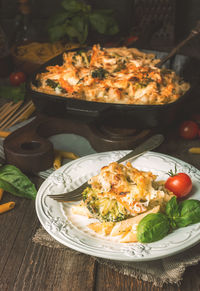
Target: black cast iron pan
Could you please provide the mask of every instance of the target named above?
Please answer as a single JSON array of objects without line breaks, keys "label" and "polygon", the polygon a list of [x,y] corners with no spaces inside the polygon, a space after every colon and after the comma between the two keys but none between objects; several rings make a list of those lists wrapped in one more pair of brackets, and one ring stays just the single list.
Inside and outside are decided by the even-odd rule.
[{"label": "black cast iron pan", "polygon": [[[85,120],[93,120],[98,123],[102,123],[119,127],[150,128],[164,127],[168,126],[183,112],[183,108],[188,106],[193,97],[193,91],[196,84],[195,73],[191,71],[191,66],[195,71],[195,68],[190,64],[195,61],[186,56],[178,55],[172,58],[179,48],[195,35],[194,30],[193,30],[187,39],[177,46],[170,54],[163,52],[146,50],[147,53],[153,53],[160,59],[164,61],[158,64],[160,67],[165,61],[165,67],[169,68],[173,70],[186,81],[190,82],[191,88],[175,102],[163,105],[137,105],[106,103],[81,100],[73,98],[65,98],[60,96],[47,94],[35,91],[31,89],[31,83],[35,83],[35,78],[38,73],[44,72],[46,67],[52,65],[61,65],[63,62],[63,53],[52,59],[40,67],[30,78],[27,83],[27,93],[32,99],[38,112],[48,116],[61,117],[66,117],[70,115]],[[82,50],[86,50],[91,48],[81,48]],[[80,50],[80,47],[79,49],[70,50],[73,51]],[[200,67],[198,63],[198,68]]]}]

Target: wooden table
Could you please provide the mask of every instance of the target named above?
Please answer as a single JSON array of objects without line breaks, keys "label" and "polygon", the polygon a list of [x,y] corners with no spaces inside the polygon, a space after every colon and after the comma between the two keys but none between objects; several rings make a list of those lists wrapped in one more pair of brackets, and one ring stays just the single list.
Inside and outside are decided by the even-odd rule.
[{"label": "wooden table", "polygon": [[[165,285],[161,288],[157,287],[150,283],[139,280],[120,274],[106,266],[98,263],[93,257],[74,252],[73,254],[62,249],[50,248],[33,243],[32,239],[40,225],[40,223],[36,215],[34,201],[29,200],[16,197],[8,193],[4,193],[2,203],[12,200],[16,202],[15,208],[10,212],[0,215],[0,290],[5,291],[73,291],[87,291],[94,290],[98,291],[111,290],[120,291],[124,290],[143,291],[200,291],[200,262],[197,266],[188,267],[184,274],[182,283],[180,287],[173,285]],[[189,141],[185,141],[179,137],[175,128],[172,129],[165,133],[165,141],[156,151],[168,154],[181,159],[191,164],[200,169],[200,155],[192,155],[188,153],[188,149],[192,146],[200,146],[200,139]],[[199,57],[199,48],[189,45],[189,55]],[[42,180],[36,177],[31,177],[37,186],[41,184]],[[193,109],[199,110],[198,104],[193,104]]]},{"label": "wooden table", "polygon": [[[8,193],[4,193],[2,202],[13,200],[16,201],[16,207],[11,211],[0,216],[0,290],[5,291],[46,291],[53,290],[57,291],[68,290],[82,291],[97,290],[113,290],[156,291],[160,290],[173,291],[196,291],[200,290],[200,264],[187,268],[180,287],[173,285],[166,285],[161,288],[153,286],[152,283],[145,282],[120,274],[104,265],[97,263],[93,257],[87,255],[74,252],[70,253],[63,249],[50,248],[36,244],[31,240],[40,226],[40,223],[36,215],[34,201],[21,198],[15,197]],[[185,141],[178,136],[176,129],[171,132],[165,134],[165,142],[156,151],[166,153],[190,163],[200,169],[200,155],[192,155],[187,152],[189,147],[199,145],[199,139],[191,141]],[[36,177],[31,177],[38,187],[42,181]]]}]

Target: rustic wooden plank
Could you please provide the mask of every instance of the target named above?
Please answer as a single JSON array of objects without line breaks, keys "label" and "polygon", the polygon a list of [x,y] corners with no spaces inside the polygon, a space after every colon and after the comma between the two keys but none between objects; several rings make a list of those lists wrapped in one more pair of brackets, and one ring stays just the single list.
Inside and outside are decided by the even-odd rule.
[{"label": "rustic wooden plank", "polygon": [[94,261],[91,257],[81,254],[77,252],[73,252],[66,250],[54,249],[42,246],[39,246],[34,244],[30,244],[28,248],[24,259],[23,264],[17,277],[13,290],[19,290],[24,291],[29,290],[33,291],[44,290],[66,291],[67,290],[84,290],[88,291],[93,289],[94,279]]},{"label": "rustic wooden plank", "polygon": [[14,244],[17,235],[19,231],[25,215],[26,206],[28,202],[27,200],[12,196],[12,195],[8,193],[4,193],[3,196],[1,203],[4,203],[10,201],[15,201],[16,205],[14,209],[6,213],[1,214],[0,217],[0,271],[0,276],[2,273],[5,265],[7,261]]},{"label": "rustic wooden plank", "polygon": [[185,272],[183,281],[181,287],[182,288],[181,291],[199,291],[200,289],[200,264],[198,264],[198,265],[190,267],[187,268]]},{"label": "rustic wooden plank", "polygon": [[[151,283],[140,280],[134,279],[135,278],[129,276],[125,276],[122,274],[102,264],[99,264],[97,269],[96,282],[96,291],[106,291],[110,290],[121,291],[125,290],[134,291],[159,291],[163,290],[168,291],[185,291],[173,285],[165,285],[162,287],[157,287],[155,286]],[[196,291],[198,290],[194,290],[192,291]]]},{"label": "rustic wooden plank", "polygon": [[[3,242],[9,247],[6,247],[6,262],[4,259],[4,266],[2,270],[0,284],[0,290],[10,290],[9,287],[13,286],[21,265],[23,261],[24,255],[25,254],[28,242],[31,238],[34,230],[34,222],[33,217],[35,216],[34,201],[26,199],[19,198],[18,201],[19,208],[13,210],[14,215],[13,220],[9,222],[9,231],[7,231],[7,239]],[[1,253],[4,254],[4,250],[1,249]],[[9,234],[11,234],[12,238],[9,237]]]}]

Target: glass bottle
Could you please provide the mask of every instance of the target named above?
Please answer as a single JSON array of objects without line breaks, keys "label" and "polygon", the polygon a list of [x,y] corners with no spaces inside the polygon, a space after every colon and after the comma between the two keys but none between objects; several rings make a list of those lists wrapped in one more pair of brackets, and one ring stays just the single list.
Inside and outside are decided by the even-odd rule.
[{"label": "glass bottle", "polygon": [[8,40],[6,37],[6,35],[1,25],[0,28],[0,78],[5,78],[9,76],[9,75],[12,71],[14,66],[8,42]]},{"label": "glass bottle", "polygon": [[15,22],[15,27],[14,36],[13,45],[17,46],[18,45],[30,42],[35,40],[36,36],[35,29],[32,23],[31,16],[31,11],[30,7],[29,0],[18,0],[19,9],[19,13],[16,17]]}]

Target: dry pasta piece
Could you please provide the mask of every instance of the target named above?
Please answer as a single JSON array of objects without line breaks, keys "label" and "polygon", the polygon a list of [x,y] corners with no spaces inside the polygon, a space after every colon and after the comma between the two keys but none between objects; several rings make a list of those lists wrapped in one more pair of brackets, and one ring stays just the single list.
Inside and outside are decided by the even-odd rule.
[{"label": "dry pasta piece", "polygon": [[6,137],[10,134],[12,133],[10,132],[4,131],[0,131],[0,137],[5,138]]},{"label": "dry pasta piece", "polygon": [[200,154],[200,147],[193,147],[189,149],[189,152],[192,153],[196,154]]},{"label": "dry pasta piece", "polygon": [[11,201],[12,202],[8,202],[0,205],[0,214],[4,213],[14,208],[15,204],[15,202]]},{"label": "dry pasta piece", "polygon": [[2,198],[4,190],[1,188],[0,189],[0,201]]},{"label": "dry pasta piece", "polygon": [[55,150],[55,154],[56,153],[59,155],[63,158],[72,159],[73,160],[79,158],[79,156],[72,152],[57,150]]},{"label": "dry pasta piece", "polygon": [[56,169],[56,170],[61,167],[63,157],[64,158],[70,159],[74,160],[80,157],[72,152],[58,150],[54,150],[55,155],[53,165],[54,169]]},{"label": "dry pasta piece", "polygon": [[61,155],[59,153],[55,152],[54,163],[53,161],[53,166],[55,170],[59,169],[61,167],[62,159]]}]

